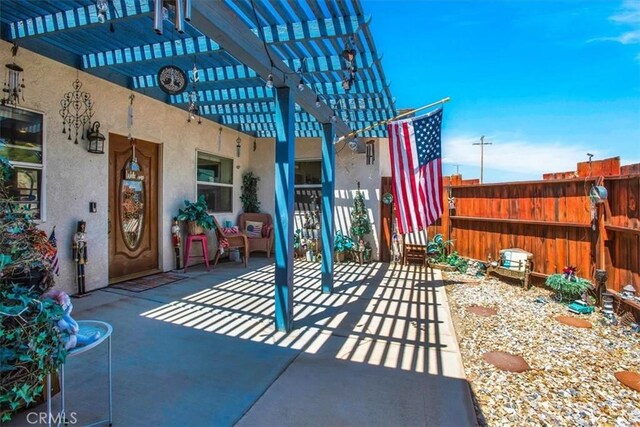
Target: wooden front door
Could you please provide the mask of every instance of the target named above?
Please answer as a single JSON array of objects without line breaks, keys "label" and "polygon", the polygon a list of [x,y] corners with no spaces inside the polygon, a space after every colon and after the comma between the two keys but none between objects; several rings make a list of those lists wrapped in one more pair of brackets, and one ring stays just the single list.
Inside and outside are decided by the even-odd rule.
[{"label": "wooden front door", "polygon": [[158,167],[159,145],[145,141],[135,140],[135,150],[137,162],[133,162],[133,153],[131,145],[125,136],[110,134],[109,139],[109,284],[159,272],[158,255]]}]

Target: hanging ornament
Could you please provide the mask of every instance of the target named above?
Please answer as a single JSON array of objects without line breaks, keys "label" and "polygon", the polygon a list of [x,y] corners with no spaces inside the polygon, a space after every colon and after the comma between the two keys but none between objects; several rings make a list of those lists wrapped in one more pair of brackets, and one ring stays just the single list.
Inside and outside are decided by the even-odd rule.
[{"label": "hanging ornament", "polygon": [[197,123],[200,124],[202,123],[199,107],[197,104],[198,99],[197,90],[197,84],[199,81],[199,72],[195,63],[192,70],[192,75],[191,79],[192,87],[189,93],[188,97],[189,103],[187,108],[188,114],[188,122],[191,122],[193,120],[198,119]]},{"label": "hanging ornament", "polygon": [[77,77],[72,85],[74,90],[65,94],[60,102],[61,108],[59,112],[62,118],[63,124],[63,134],[68,132],[68,140],[71,140],[71,133],[73,127],[75,130],[75,144],[78,144],[78,135],[84,140],[85,128],[90,123],[94,113],[94,104],[90,94],[81,90],[82,84]]},{"label": "hanging ornament", "polygon": [[6,69],[6,75],[3,90],[3,97],[0,101],[1,105],[10,105],[17,106],[20,102],[21,96],[24,103],[24,97],[23,90],[25,87],[22,67],[15,63],[15,58],[19,48],[15,41],[11,49],[13,62],[5,65]]},{"label": "hanging ornament", "polygon": [[219,127],[219,131],[217,143],[218,143],[218,152],[222,151],[221,150],[222,139],[221,137],[223,129],[222,127]]}]

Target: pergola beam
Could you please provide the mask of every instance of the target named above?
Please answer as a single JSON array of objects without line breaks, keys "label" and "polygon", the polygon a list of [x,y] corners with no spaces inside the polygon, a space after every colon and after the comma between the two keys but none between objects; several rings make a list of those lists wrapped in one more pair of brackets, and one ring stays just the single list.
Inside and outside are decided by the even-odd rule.
[{"label": "pergola beam", "polygon": [[103,67],[114,67],[135,64],[153,60],[158,60],[186,56],[190,56],[220,51],[220,47],[215,41],[208,37],[200,36],[137,46],[110,50],[94,53],[86,54],[82,56],[83,66],[85,70]]},{"label": "pergola beam", "polygon": [[[103,25],[98,20],[96,4],[92,4],[51,14],[43,15],[13,22],[9,24],[7,38],[13,40],[38,37],[69,30],[87,29],[96,26]],[[154,0],[110,0],[106,15],[108,23],[114,23],[151,14]]]},{"label": "pergola beam", "polygon": [[[199,69],[199,87],[207,86],[207,83],[221,83],[258,77],[256,73],[250,68],[242,64],[219,67],[214,67]],[[311,57],[305,58],[305,64],[302,76],[305,77],[312,73],[337,72],[343,71],[343,67],[339,56],[335,55],[333,56]],[[134,88],[145,88],[158,87],[157,77],[156,73],[151,75],[143,75],[134,77]],[[356,63],[359,70],[361,70],[372,67],[376,61],[371,53],[364,53],[356,56]],[[290,68],[298,70],[302,65],[301,59],[283,60]],[[317,84],[311,84],[311,89],[314,91]],[[189,77],[193,77],[191,70],[187,70]],[[310,83],[306,78],[305,83]]]},{"label": "pergola beam", "polygon": [[[217,41],[222,47],[239,61],[252,69],[266,81],[268,76],[271,75],[275,87],[288,87],[293,90],[296,103],[323,123],[328,123],[333,115],[333,111],[328,106],[323,105],[319,108],[315,108],[316,94],[310,90],[297,91],[298,81],[293,77],[298,75],[273,53],[266,53],[271,49],[258,38],[243,22],[232,9],[222,2],[194,2],[192,12],[192,24],[208,37]],[[339,119],[336,125],[336,132],[339,137],[350,133],[351,129]]]}]

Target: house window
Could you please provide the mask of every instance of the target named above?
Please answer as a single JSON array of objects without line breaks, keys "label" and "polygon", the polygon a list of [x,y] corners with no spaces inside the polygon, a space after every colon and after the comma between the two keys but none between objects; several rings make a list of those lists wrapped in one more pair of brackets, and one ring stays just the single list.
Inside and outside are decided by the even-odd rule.
[{"label": "house window", "polygon": [[295,209],[298,211],[312,211],[315,207],[315,203],[319,203],[322,194],[321,175],[321,160],[305,160],[295,162]]},{"label": "house window", "polygon": [[218,156],[202,152],[197,152],[197,168],[196,175],[198,197],[203,194],[210,212],[219,213],[233,212],[233,205],[232,201],[233,193],[233,160],[231,159]]},{"label": "house window", "polygon": [[13,167],[12,175],[8,183],[8,190],[14,206],[17,211],[28,213],[34,219],[42,219],[42,209],[43,187],[42,183],[43,173],[43,118],[42,114],[32,112],[4,106],[0,106],[0,157],[6,158]]}]

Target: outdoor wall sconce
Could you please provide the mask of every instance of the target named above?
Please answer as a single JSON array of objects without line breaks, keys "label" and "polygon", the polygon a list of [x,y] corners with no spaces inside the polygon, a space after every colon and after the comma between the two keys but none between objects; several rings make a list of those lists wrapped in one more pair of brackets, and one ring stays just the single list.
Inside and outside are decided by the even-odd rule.
[{"label": "outdoor wall sconce", "polygon": [[239,136],[236,140],[236,157],[238,157],[239,158],[241,154],[241,139]]},{"label": "outdoor wall sconce", "polygon": [[370,140],[366,142],[366,164],[369,165],[373,165],[375,162],[375,145],[374,147],[375,140]]},{"label": "outdoor wall sconce", "polygon": [[87,132],[88,146],[87,151],[91,153],[100,154],[104,154],[104,148],[105,136],[99,132],[100,127],[100,123],[96,120],[91,127]]}]

